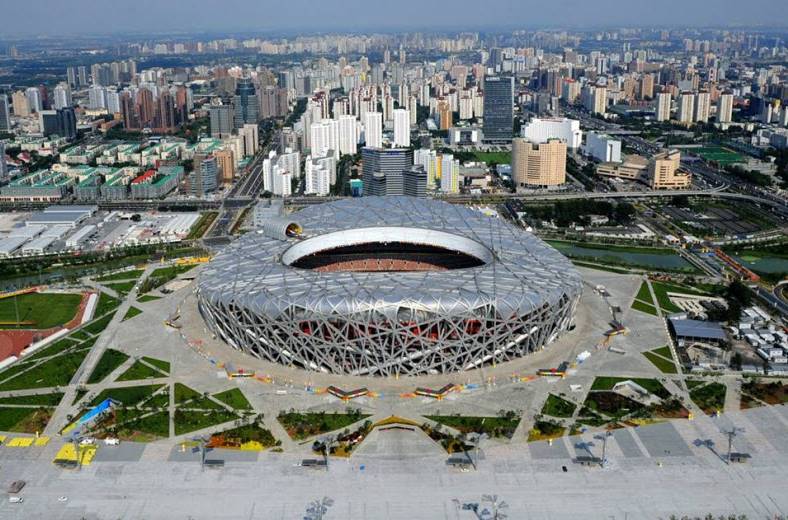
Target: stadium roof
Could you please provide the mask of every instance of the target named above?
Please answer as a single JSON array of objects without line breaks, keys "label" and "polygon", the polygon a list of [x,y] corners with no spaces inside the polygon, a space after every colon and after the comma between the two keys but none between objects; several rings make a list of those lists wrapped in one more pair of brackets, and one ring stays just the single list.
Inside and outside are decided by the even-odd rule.
[{"label": "stadium roof", "polygon": [[688,319],[669,318],[677,337],[683,337],[699,339],[720,340],[725,340],[726,336],[724,331],[719,324],[720,323]]}]

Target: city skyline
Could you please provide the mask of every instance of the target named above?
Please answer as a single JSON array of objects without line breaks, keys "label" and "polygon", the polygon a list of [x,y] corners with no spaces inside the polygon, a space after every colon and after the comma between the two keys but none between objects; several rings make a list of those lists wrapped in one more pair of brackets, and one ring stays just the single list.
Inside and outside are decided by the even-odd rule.
[{"label": "city skyline", "polygon": [[[674,0],[658,3],[642,3],[635,8],[632,3],[621,0],[604,0],[590,4],[573,0],[564,0],[547,4],[534,1],[491,0],[482,11],[474,1],[462,0],[454,3],[451,10],[432,8],[411,0],[405,0],[383,14],[359,0],[321,2],[318,6],[307,0],[297,0],[282,4],[269,2],[198,0],[189,4],[188,11],[176,4],[169,5],[146,0],[129,5],[117,4],[110,10],[94,0],[77,0],[67,3],[44,0],[30,4],[15,4],[7,6],[5,13],[15,24],[5,27],[1,37],[21,37],[45,34],[49,37],[74,34],[93,35],[133,33],[187,33],[232,31],[243,32],[282,32],[305,31],[324,32],[459,30],[498,30],[518,28],[610,28],[619,26],[690,27],[785,27],[784,21],[774,16],[782,4],[775,0],[753,0],[743,13],[735,0],[703,0],[690,4]],[[139,17],[140,12],[156,12],[155,17]],[[349,16],[336,16],[342,13],[352,14],[353,23],[348,23]]]}]

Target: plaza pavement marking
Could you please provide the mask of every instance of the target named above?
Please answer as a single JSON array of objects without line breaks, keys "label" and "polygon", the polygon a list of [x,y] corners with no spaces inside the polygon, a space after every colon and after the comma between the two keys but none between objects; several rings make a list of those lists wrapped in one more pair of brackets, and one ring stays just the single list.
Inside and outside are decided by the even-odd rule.
[{"label": "plaza pavement marking", "polygon": [[[61,460],[77,461],[76,451],[72,443],[65,443],[60,449],[55,457],[54,461]],[[89,446],[80,446],[81,466],[89,466],[95,456],[97,450],[96,446],[87,445]]]},{"label": "plaza pavement marking", "polygon": [[10,447],[30,447],[33,443],[35,439],[31,437],[17,437],[10,440],[6,445]]},{"label": "plaza pavement marking", "polygon": [[37,438],[36,437],[34,444],[36,446],[45,446],[49,443],[50,439],[50,437],[46,436],[41,436]]}]

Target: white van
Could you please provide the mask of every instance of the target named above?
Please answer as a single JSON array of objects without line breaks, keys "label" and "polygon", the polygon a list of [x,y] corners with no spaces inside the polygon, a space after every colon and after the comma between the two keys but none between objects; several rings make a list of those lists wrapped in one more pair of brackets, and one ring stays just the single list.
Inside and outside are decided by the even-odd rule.
[{"label": "white van", "polygon": [[104,444],[108,446],[116,446],[120,444],[120,443],[119,439],[115,438],[105,438],[104,440]]},{"label": "white van", "polygon": [[21,503],[23,502],[23,498],[18,496],[10,496],[9,499],[9,503]]}]

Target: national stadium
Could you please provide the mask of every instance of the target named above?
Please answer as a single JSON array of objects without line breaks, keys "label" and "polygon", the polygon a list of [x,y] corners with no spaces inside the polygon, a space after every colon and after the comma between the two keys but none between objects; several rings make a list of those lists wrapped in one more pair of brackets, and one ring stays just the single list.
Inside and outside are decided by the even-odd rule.
[{"label": "national stadium", "polygon": [[529,232],[470,208],[429,199],[390,196],[354,198],[312,206],[284,217],[274,217],[258,230],[241,237],[210,262],[201,272],[198,284],[198,308],[212,332],[233,347],[261,359],[283,365],[341,375],[410,376],[459,372],[519,358],[546,347],[573,324],[573,315],[582,290],[581,276],[564,256]]}]

